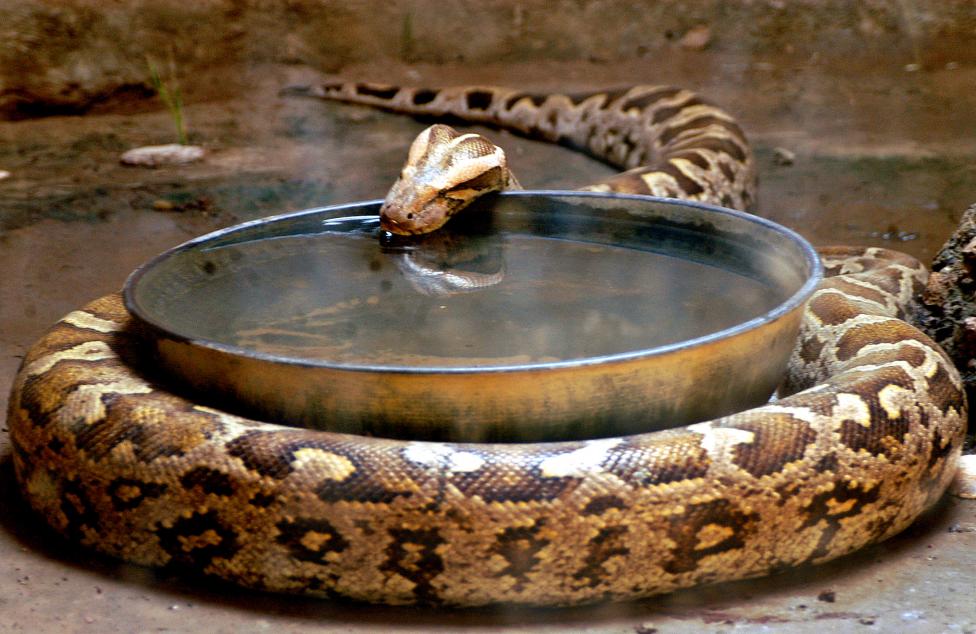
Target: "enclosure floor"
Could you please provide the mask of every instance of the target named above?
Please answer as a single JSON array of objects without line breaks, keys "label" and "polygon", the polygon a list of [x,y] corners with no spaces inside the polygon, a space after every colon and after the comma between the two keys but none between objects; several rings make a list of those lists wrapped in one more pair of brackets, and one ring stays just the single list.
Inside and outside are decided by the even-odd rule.
[{"label": "enclosure floor", "polygon": [[[119,166],[118,155],[127,148],[172,141],[171,123],[155,103],[113,103],[87,115],[0,123],[0,169],[13,173],[0,184],[0,407],[5,411],[7,391],[22,355],[51,322],[88,300],[118,289],[133,268],[160,251],[199,234],[240,221],[313,206],[381,197],[398,170],[410,141],[424,125],[405,118],[353,107],[276,96],[282,86],[316,79],[316,73],[296,65],[217,70],[185,81],[191,138],[212,150],[204,163],[150,171]],[[898,538],[829,564],[765,579],[721,585],[633,603],[567,610],[494,610],[460,611],[385,608],[255,594],[206,581],[181,579],[111,561],[62,542],[35,518],[17,495],[5,428],[0,446],[0,631],[59,632],[369,632],[494,631],[725,632],[976,632],[976,602],[972,601],[976,566],[976,502],[949,498]],[[737,115],[757,148],[761,176],[759,213],[796,229],[817,244],[870,244],[900,249],[929,261],[976,195],[975,67],[906,71],[899,63],[825,68],[814,60],[729,61],[705,53],[666,60],[639,60],[626,65],[582,64],[481,67],[360,66],[343,70],[343,76],[419,84],[496,83],[540,89],[581,89],[633,83],[673,83],[696,88]],[[611,169],[561,148],[490,132],[509,151],[514,169],[527,188],[567,188],[611,173]],[[773,160],[776,147],[796,153],[792,166]]]}]

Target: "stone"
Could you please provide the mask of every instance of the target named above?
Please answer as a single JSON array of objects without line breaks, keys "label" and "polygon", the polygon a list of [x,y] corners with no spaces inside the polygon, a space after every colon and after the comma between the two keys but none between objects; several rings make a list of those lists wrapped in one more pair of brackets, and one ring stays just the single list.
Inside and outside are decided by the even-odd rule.
[{"label": "stone", "polygon": [[783,147],[776,147],[773,151],[773,159],[775,164],[782,166],[790,166],[794,164],[795,160],[795,153]]},{"label": "stone", "polygon": [[125,165],[155,168],[159,166],[185,164],[201,160],[205,154],[205,150],[198,146],[175,144],[165,144],[167,145],[147,146],[130,149],[121,155],[120,162]]},{"label": "stone", "polygon": [[957,228],[944,245],[932,263],[932,270],[925,289],[919,298],[912,321],[943,348],[953,361],[962,375],[970,404],[976,403],[976,203],[965,211]]},{"label": "stone", "polygon": [[712,37],[712,30],[706,25],[697,25],[686,32],[679,42],[680,47],[690,50],[704,50],[710,44]]},{"label": "stone", "polygon": [[950,486],[949,492],[958,497],[966,499],[976,499],[976,454],[969,454],[960,457],[958,468],[953,481]]}]

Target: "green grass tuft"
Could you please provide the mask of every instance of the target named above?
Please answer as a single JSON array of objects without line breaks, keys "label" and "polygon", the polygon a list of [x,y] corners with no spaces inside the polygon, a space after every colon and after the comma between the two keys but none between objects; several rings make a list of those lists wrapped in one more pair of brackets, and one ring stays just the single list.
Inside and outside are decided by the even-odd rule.
[{"label": "green grass tuft", "polygon": [[150,75],[150,80],[154,89],[163,101],[170,113],[177,131],[178,144],[187,145],[187,137],[182,98],[175,76],[175,72],[171,69],[169,84],[163,82],[156,66],[148,56],[146,60]]}]

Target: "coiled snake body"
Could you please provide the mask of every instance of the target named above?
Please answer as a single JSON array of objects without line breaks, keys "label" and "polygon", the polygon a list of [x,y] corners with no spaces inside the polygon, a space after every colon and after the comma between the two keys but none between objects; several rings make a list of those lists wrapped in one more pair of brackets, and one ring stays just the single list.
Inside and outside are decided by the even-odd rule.
[{"label": "coiled snake body", "polygon": [[[912,258],[882,249],[831,248],[820,251],[829,275],[810,302],[783,388],[788,396],[760,408],[678,429],[635,436],[576,442],[494,445],[416,442],[344,435],[254,421],[198,405],[142,373],[128,316],[117,295],[103,298],[65,317],[28,352],[14,385],[8,415],[17,478],[28,501],[53,527],[75,541],[142,565],[187,567],[255,588],[399,604],[475,605],[496,602],[563,604],[641,597],[703,583],[760,575],[798,565],[825,561],[898,533],[942,494],[954,472],[964,432],[966,404],[957,372],[938,346],[902,319],[925,271]],[[594,188],[678,196],[745,208],[752,200],[754,165],[742,133],[729,116],[685,90],[647,87],[577,97],[531,95],[498,89],[411,90],[360,84],[322,87],[319,95],[498,124],[589,150],[630,170]],[[472,135],[427,131],[411,152],[410,165],[421,165],[410,204],[388,203],[385,225],[409,233],[442,221],[499,174],[504,187],[508,172],[484,159],[494,151]],[[444,155],[435,146],[454,143],[456,152]]]}]

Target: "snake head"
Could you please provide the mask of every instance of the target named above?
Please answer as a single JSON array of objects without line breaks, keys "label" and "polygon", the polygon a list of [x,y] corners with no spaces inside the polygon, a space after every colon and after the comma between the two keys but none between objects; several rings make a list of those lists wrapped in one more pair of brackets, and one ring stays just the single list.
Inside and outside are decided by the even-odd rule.
[{"label": "snake head", "polygon": [[441,227],[455,214],[467,206],[481,195],[513,186],[514,181],[508,169],[504,151],[483,136],[471,133],[463,134],[446,125],[436,123],[420,133],[411,145],[405,167],[387,195],[380,211],[382,228],[395,234],[408,235],[428,233]]}]

